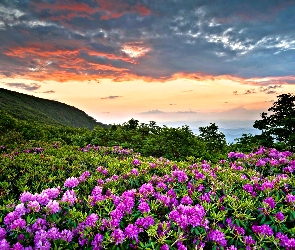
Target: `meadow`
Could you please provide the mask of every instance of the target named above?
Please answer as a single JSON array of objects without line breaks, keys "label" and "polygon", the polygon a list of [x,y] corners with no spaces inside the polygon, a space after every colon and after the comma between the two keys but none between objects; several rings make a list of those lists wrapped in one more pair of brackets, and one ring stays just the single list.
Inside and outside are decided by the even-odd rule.
[{"label": "meadow", "polygon": [[189,158],[177,162],[161,157],[145,157],[130,149],[117,146],[107,147],[87,144],[83,147],[67,145],[60,143],[36,143],[24,144],[17,152],[4,145],[0,146],[0,162],[1,166],[0,185],[0,249],[152,249],[162,250],[177,249],[295,249],[295,180],[293,175],[295,168],[295,155],[288,151],[279,151],[273,148],[260,147],[247,154],[240,152],[229,152],[227,156],[215,163],[201,159]]},{"label": "meadow", "polygon": [[121,125],[113,125],[108,127],[96,126],[91,130],[84,127],[77,128],[61,125],[53,125],[45,121],[41,123],[27,115],[26,119],[18,119],[8,112],[0,110],[0,250],[71,249],[128,249],[149,250],[222,249],[226,250],[245,249],[295,249],[295,157],[294,153],[295,145],[295,96],[283,93],[268,111],[273,112],[268,116],[266,112],[261,114],[261,120],[255,121],[253,127],[262,131],[261,135],[245,134],[229,145],[215,123],[199,128],[201,134],[195,135],[187,125],[178,128],[160,127],[152,120],[148,125],[132,119]]}]

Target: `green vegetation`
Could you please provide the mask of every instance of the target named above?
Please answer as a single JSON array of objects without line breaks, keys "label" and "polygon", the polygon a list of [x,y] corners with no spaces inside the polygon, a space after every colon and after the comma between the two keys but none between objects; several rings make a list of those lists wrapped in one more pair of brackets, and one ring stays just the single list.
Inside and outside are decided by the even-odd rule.
[{"label": "green vegetation", "polygon": [[[107,128],[96,126],[91,130],[87,128],[77,128],[29,120],[23,120],[3,110],[0,113],[0,249],[20,249],[138,249],[142,250],[211,249],[231,250],[244,249],[295,249],[295,178],[295,155],[286,149],[293,149],[292,133],[294,116],[294,95],[280,95],[271,109],[272,113],[269,117],[263,112],[261,121],[256,121],[254,126],[262,130],[262,135],[244,135],[233,144],[226,143],[224,134],[219,131],[217,125],[213,123],[206,127],[199,127],[200,134],[195,136],[187,125],[178,128],[160,127],[154,121],[147,124],[132,119],[125,123]],[[288,103],[285,111],[283,103]],[[280,152],[275,147],[286,150]]]},{"label": "green vegetation", "polygon": [[83,127],[91,129],[98,125],[103,127],[107,127],[107,125],[98,122],[84,112],[74,107],[55,101],[40,98],[15,92],[0,88],[0,111],[6,111],[7,113],[20,120],[32,121],[44,124],[53,125],[62,125],[74,127]]}]

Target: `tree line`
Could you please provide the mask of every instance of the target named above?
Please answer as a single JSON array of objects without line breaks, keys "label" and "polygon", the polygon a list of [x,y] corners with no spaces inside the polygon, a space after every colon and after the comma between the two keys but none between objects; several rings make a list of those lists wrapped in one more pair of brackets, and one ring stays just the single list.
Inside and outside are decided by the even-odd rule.
[{"label": "tree line", "polygon": [[214,122],[208,126],[200,127],[198,135],[194,134],[188,126],[173,128],[165,126],[159,126],[153,121],[146,123],[140,123],[137,119],[132,119],[122,124],[114,124],[107,128],[99,126],[95,126],[92,130],[85,128],[75,128],[68,126],[51,125],[30,121],[20,120],[16,118],[4,111],[0,111],[0,138],[2,150],[20,150],[28,143],[33,143],[37,144],[41,142],[58,143],[75,146],[83,147],[88,144],[106,146],[121,146],[127,148],[131,148],[135,151],[140,153],[144,156],[162,157],[173,160],[187,160],[206,159],[213,162],[226,157],[229,151],[234,151],[249,152],[260,145],[268,147],[274,147],[281,150],[293,150],[295,146],[295,137],[294,133],[295,127],[295,96],[291,94],[282,94],[277,97],[278,99],[268,111],[270,113],[262,112],[260,120],[255,121],[253,127],[262,131],[260,135],[243,134],[242,137],[235,139],[235,143],[227,143],[225,136]]}]

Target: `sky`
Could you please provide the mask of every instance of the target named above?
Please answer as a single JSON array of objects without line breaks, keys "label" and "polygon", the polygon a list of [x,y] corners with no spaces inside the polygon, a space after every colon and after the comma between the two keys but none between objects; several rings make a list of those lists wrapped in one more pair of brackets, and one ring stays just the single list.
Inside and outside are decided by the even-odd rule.
[{"label": "sky", "polygon": [[0,0],[0,87],[15,91],[61,102],[77,107],[101,122],[109,124],[126,122],[133,117],[141,122],[155,121],[159,124],[178,126],[186,124],[195,129],[213,122],[223,129],[251,129],[254,121],[260,118],[260,113],[270,108],[280,93],[295,93],[295,0],[238,0],[232,1],[206,0]]}]

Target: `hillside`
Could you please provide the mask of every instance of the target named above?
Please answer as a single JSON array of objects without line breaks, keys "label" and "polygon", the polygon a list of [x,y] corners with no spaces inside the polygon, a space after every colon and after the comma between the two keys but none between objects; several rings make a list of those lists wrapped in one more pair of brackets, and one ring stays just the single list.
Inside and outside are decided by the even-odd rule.
[{"label": "hillside", "polygon": [[51,100],[44,99],[16,92],[0,88],[0,109],[5,111],[14,117],[21,120],[29,120],[36,121],[43,124],[56,125],[64,125],[74,127],[83,127],[91,129],[98,125],[103,127],[107,127],[108,125],[98,122],[93,118],[88,115],[83,111],[76,108],[60,102]]}]

